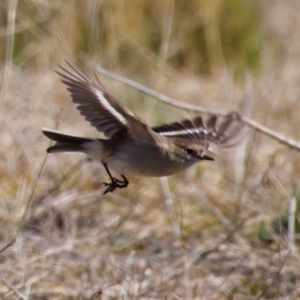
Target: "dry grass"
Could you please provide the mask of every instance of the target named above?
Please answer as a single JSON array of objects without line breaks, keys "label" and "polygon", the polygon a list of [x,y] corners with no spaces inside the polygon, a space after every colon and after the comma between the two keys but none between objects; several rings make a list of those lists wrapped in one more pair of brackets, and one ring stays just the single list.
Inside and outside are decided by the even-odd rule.
[{"label": "dry grass", "polygon": [[[49,156],[42,167],[48,142],[39,129],[44,125],[80,135],[97,136],[97,132],[82,119],[72,104],[66,91],[53,69],[65,59],[84,61],[87,71],[96,63],[177,99],[214,109],[233,110],[241,106],[245,96],[244,85],[247,72],[253,71],[253,102],[252,119],[300,142],[300,107],[299,103],[300,53],[299,36],[300,28],[298,0],[276,1],[254,1],[226,1],[154,1],[142,5],[140,1],[43,1],[19,1],[16,12],[15,41],[7,87],[3,103],[0,124],[0,248],[8,244],[16,234],[30,198],[31,203],[16,242],[0,254],[0,299],[300,299],[299,206],[295,211],[295,234],[292,240],[292,228],[287,228],[292,201],[299,203],[300,154],[257,132],[250,131],[246,143],[235,150],[216,156],[216,163],[204,162],[187,171],[167,178],[171,195],[166,192],[166,183],[157,179],[130,178],[129,188],[101,196],[102,169],[99,165],[88,162],[81,156]],[[115,97],[153,125],[182,118],[184,113],[101,76],[103,83]],[[7,1],[2,3],[0,37],[3,45],[7,43]],[[3,83],[6,53],[4,46],[0,51],[2,61],[1,78]]]}]

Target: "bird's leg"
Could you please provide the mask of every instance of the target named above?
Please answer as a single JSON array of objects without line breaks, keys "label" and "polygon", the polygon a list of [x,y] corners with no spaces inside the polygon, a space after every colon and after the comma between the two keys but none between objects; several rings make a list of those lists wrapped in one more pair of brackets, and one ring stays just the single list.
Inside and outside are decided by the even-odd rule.
[{"label": "bird's leg", "polygon": [[104,195],[108,193],[108,192],[112,192],[117,188],[125,188],[128,186],[129,182],[125,176],[121,174],[121,175],[123,179],[124,180],[120,180],[113,177],[110,172],[108,168],[107,164],[103,164],[104,167],[106,171],[110,178],[111,182],[109,183],[104,182],[101,184],[107,186],[107,187],[104,192],[101,193]]}]

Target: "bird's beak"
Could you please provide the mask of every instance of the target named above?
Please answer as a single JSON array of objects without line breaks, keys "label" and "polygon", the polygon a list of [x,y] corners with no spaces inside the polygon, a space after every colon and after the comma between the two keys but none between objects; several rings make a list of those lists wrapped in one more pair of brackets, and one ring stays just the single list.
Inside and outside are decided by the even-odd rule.
[{"label": "bird's beak", "polygon": [[207,160],[214,161],[214,158],[210,157],[206,155],[205,155],[201,156],[202,161],[203,160]]}]

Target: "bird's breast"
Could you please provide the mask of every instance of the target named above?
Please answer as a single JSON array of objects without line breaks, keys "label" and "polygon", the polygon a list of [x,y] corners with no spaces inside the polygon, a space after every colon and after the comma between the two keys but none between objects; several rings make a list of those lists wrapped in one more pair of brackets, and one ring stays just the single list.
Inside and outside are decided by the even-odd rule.
[{"label": "bird's breast", "polygon": [[167,149],[164,149],[155,144],[151,144],[139,142],[132,141],[128,142],[125,142],[117,146],[106,159],[106,163],[110,169],[117,173],[125,175],[129,175],[151,177],[160,177],[174,174],[188,167],[188,166],[179,160],[175,160],[169,153]]}]

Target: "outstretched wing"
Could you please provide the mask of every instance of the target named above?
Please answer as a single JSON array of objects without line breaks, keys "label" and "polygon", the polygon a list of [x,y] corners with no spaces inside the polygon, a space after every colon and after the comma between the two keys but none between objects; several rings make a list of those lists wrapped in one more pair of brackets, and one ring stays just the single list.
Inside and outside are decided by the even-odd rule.
[{"label": "outstretched wing", "polygon": [[246,132],[246,128],[245,124],[237,119],[234,114],[229,114],[219,126],[217,125],[218,121],[218,117],[214,115],[209,118],[207,122],[204,122],[203,118],[199,116],[192,120],[186,119],[180,122],[176,122],[152,128],[152,130],[161,135],[167,137],[174,137],[189,140],[194,143],[196,142],[211,150],[224,149],[230,148],[236,146],[243,138]]},{"label": "outstretched wing", "polygon": [[160,140],[160,136],[151,130],[151,128],[141,119],[120,103],[110,95],[106,91],[96,76],[98,82],[95,82],[83,69],[81,72],[68,63],[71,70],[67,70],[66,68],[60,67],[63,72],[57,71],[58,74],[62,77],[62,81],[66,86],[71,95],[72,101],[77,104],[77,108],[87,121],[100,132],[104,133],[107,138],[113,138],[125,136],[129,133],[133,138],[149,142],[157,142]]}]

